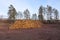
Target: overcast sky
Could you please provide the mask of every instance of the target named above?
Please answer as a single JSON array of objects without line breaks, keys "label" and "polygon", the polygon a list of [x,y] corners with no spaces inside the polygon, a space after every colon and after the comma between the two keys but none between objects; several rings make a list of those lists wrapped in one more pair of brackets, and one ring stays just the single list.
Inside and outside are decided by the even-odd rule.
[{"label": "overcast sky", "polygon": [[42,5],[46,7],[48,5],[52,6],[54,8],[58,9],[59,13],[60,11],[60,0],[0,0],[0,15],[4,15],[4,17],[7,17],[8,8],[10,5],[11,4],[14,6],[17,11],[18,13],[18,11],[22,11],[22,13],[25,9],[29,9],[29,10],[31,14],[36,13],[38,13],[38,8]]}]

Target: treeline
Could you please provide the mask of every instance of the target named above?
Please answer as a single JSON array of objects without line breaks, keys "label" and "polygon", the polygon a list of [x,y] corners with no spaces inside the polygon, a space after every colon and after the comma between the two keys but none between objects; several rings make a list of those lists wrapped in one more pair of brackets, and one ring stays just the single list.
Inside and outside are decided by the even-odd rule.
[{"label": "treeline", "polygon": [[[48,20],[50,21],[59,20],[59,13],[57,9],[53,8],[52,7],[48,5],[45,7],[44,7],[41,5],[38,10],[38,13],[32,14],[32,18],[31,15],[29,14],[31,14],[29,10],[27,9],[23,11],[25,12],[19,12],[21,11],[17,12],[13,5],[11,5],[9,6],[8,15],[9,16],[8,19],[11,20],[16,20],[17,18],[23,20],[23,19],[32,20],[39,20],[43,21]],[[37,14],[38,14],[38,15],[37,16]]]}]

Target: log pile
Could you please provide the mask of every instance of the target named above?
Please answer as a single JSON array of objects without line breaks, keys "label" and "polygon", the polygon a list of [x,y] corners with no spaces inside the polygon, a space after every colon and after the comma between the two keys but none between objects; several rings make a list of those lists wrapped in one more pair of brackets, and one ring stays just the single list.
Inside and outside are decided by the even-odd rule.
[{"label": "log pile", "polygon": [[42,25],[41,21],[37,20],[15,20],[17,21],[8,28],[12,29],[16,29],[25,28],[37,28],[42,26]]}]

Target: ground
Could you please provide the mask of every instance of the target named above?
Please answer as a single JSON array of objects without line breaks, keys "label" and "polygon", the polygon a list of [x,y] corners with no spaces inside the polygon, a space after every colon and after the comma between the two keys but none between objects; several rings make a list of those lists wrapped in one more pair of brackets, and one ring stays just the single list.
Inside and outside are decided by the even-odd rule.
[{"label": "ground", "polygon": [[10,30],[6,32],[4,32],[0,31],[0,40],[60,40],[60,30],[48,28],[40,28],[36,29],[37,28],[33,29],[25,29],[21,30],[23,29],[17,30],[10,31]]},{"label": "ground", "polygon": [[0,30],[0,40],[60,40],[60,31],[59,27],[60,25],[58,24],[44,24],[41,28],[37,28],[25,29],[13,30],[9,30],[7,26],[8,26],[5,22],[4,24],[2,23],[4,25],[0,25],[1,29]]}]

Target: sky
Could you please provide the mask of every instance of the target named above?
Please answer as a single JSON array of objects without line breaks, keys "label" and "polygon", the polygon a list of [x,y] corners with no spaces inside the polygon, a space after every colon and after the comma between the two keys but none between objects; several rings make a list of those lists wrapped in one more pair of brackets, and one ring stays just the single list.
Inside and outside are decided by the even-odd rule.
[{"label": "sky", "polygon": [[60,14],[60,0],[0,0],[0,15],[5,15],[3,17],[7,18],[7,14],[9,9],[10,4],[12,4],[15,8],[17,11],[17,12],[19,11],[23,12],[26,8],[27,9],[29,10],[31,14],[36,13],[38,13],[38,10],[41,5],[45,6],[46,7],[48,5],[52,6],[52,8],[56,8],[59,12]]}]

